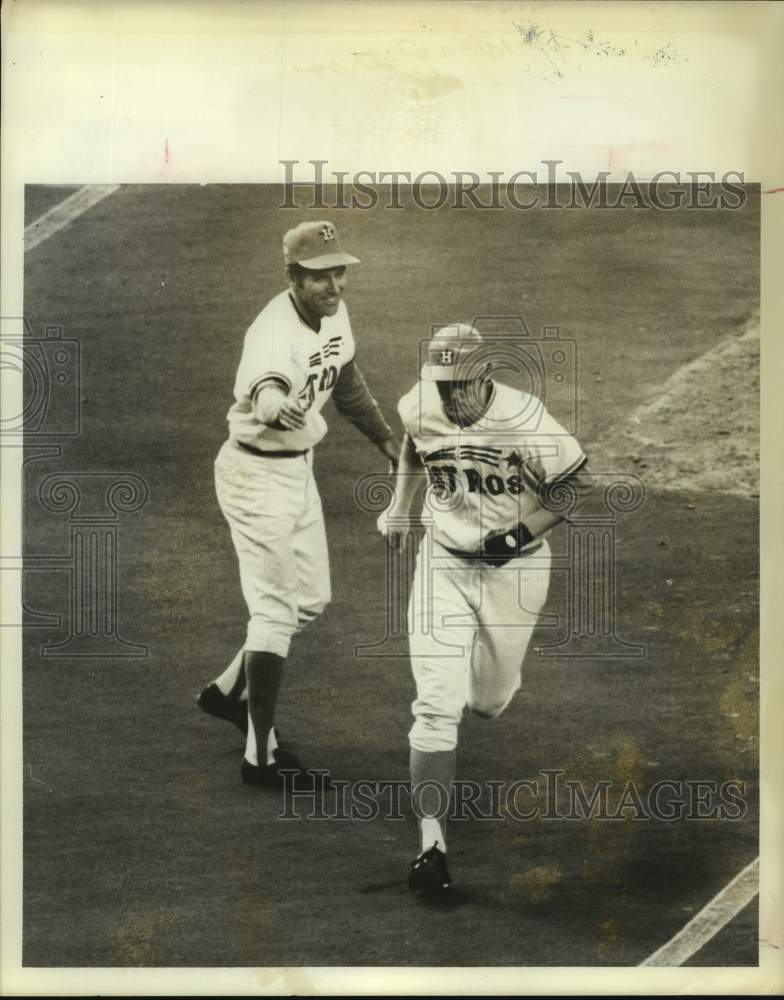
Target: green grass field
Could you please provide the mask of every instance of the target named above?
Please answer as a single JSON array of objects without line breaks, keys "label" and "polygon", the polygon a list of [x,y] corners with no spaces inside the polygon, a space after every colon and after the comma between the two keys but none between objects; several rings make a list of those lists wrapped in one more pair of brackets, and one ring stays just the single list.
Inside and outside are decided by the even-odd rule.
[{"label": "green grass field", "polygon": [[[448,910],[418,906],[402,883],[417,842],[412,820],[281,820],[281,802],[240,784],[241,737],[228,726],[198,713],[195,695],[229,660],[244,636],[245,615],[230,538],[213,496],[212,463],[221,443],[244,331],[268,299],[282,288],[281,233],[309,216],[334,218],[346,247],[361,258],[346,293],[362,369],[387,416],[418,375],[418,346],[434,325],[481,316],[523,316],[533,333],[548,323],[577,343],[577,432],[585,448],[624,429],[634,409],[655,399],[670,374],[740,328],[758,306],[759,204],[754,194],[741,212],[388,210],[333,212],[284,211],[273,187],[125,186],[26,255],[25,316],[37,336],[52,323],[81,344],[81,433],[55,458],[36,458],[29,438],[25,481],[26,555],[68,555],[69,517],[43,509],[37,491],[48,473],[134,473],[149,485],[147,505],[118,521],[118,620],[123,639],[149,646],[145,658],[42,657],[41,645],[65,638],[64,628],[27,628],[24,669],[24,963],[49,966],[636,965],[665,942],[757,854],[758,504],[754,498],[658,489],[651,474],[646,504],[617,524],[618,633],[648,649],[645,658],[559,660],[528,652],[521,692],[498,722],[466,721],[461,735],[459,777],[510,782],[553,767],[582,782],[634,780],[642,789],[661,779],[745,781],[749,812],[736,822],[501,821],[453,824],[449,858],[461,892]],[[305,759],[345,778],[405,779],[412,684],[403,640],[396,640],[393,658],[355,658],[354,645],[382,638],[385,625],[384,551],[372,517],[352,499],[359,478],[385,467],[380,455],[329,407],[330,432],[315,456],[332,562],[333,603],[293,649],[278,719]],[[756,904],[752,904],[691,960],[695,964],[756,965]],[[27,608],[68,617],[68,574],[55,570],[26,574]],[[28,188],[28,224],[69,192]],[[566,575],[554,573],[546,611],[564,615]],[[676,428],[677,447],[689,451],[691,427]],[[563,553],[565,531],[557,531],[552,549]],[[720,464],[726,439],[717,438],[714,460]]]}]

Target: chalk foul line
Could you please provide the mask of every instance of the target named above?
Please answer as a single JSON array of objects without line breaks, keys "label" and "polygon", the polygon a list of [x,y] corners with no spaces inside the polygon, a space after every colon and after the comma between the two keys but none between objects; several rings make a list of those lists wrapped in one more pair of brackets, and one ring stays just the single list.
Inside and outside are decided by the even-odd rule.
[{"label": "chalk foul line", "polygon": [[119,189],[120,185],[85,185],[49,210],[25,228],[24,235],[24,247],[25,253],[37,246],[68,225],[89,209]]},{"label": "chalk foul line", "polygon": [[702,948],[756,896],[759,890],[759,858],[756,858],[737,875],[697,914],[670,940],[639,965],[649,967],[667,967],[680,966]]}]

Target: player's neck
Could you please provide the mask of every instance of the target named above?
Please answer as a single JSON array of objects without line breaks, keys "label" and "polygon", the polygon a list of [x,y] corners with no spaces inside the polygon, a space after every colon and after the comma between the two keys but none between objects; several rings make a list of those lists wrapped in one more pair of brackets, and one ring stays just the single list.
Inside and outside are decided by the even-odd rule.
[{"label": "player's neck", "polygon": [[481,401],[477,401],[476,409],[471,408],[464,414],[460,414],[460,418],[454,421],[462,428],[469,428],[479,422],[486,414],[492,401],[494,390],[494,382],[489,378],[484,386],[483,396]]},{"label": "player's neck", "polygon": [[295,309],[302,321],[316,333],[320,332],[321,324],[321,317],[316,316],[309,311],[298,298],[294,290],[290,288],[289,293],[290,299]]}]

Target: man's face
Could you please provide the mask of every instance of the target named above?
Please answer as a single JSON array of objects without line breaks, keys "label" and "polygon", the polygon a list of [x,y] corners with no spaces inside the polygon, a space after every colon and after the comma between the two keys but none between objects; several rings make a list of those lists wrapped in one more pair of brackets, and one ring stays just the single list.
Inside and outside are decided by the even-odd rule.
[{"label": "man's face", "polygon": [[323,270],[308,270],[298,276],[294,283],[294,292],[299,303],[307,314],[316,319],[334,316],[337,312],[340,301],[347,282],[347,273],[345,265]]},{"label": "man's face", "polygon": [[464,427],[473,424],[484,414],[490,396],[491,384],[485,376],[463,381],[437,381],[436,384],[447,419],[451,422]]}]

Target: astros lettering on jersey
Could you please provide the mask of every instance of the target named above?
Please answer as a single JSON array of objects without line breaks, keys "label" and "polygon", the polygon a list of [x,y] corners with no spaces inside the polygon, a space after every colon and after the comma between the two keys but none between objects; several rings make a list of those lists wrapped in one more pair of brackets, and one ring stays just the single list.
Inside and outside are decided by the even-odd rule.
[{"label": "astros lettering on jersey", "polygon": [[483,416],[474,425],[459,427],[447,419],[434,381],[420,381],[398,403],[399,414],[428,473],[429,485],[426,507],[433,516],[433,539],[449,548],[475,554],[487,533],[512,527],[538,508],[537,489],[541,484],[570,475],[587,460],[577,441],[550,415],[539,401],[506,385],[494,382],[490,402]]}]

